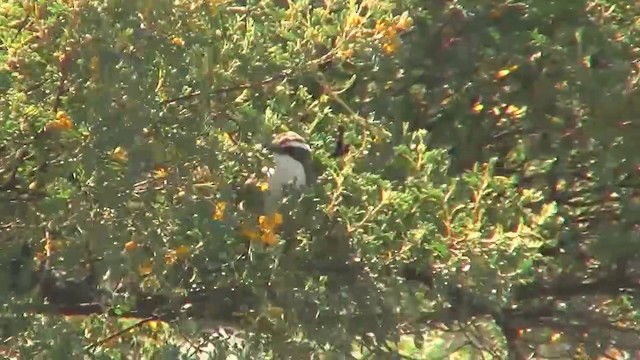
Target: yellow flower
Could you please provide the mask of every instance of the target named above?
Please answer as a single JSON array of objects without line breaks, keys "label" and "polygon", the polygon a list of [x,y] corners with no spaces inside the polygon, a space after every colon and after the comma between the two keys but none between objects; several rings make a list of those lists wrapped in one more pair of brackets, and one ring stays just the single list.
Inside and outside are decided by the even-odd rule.
[{"label": "yellow flower", "polygon": [[501,70],[496,73],[496,78],[499,79],[500,79],[505,77],[514,71],[518,69],[518,65],[514,65],[507,68]]},{"label": "yellow flower", "polygon": [[58,111],[56,115],[56,121],[60,122],[60,124],[62,124],[64,128],[69,129],[73,128],[73,123],[71,119],[68,115],[68,114],[62,111]]},{"label": "yellow flower", "polygon": [[167,178],[168,173],[166,168],[161,166],[158,166],[154,171],[154,177],[157,179]]},{"label": "yellow flower", "polygon": [[259,225],[262,230],[270,230],[276,225],[274,225],[269,217],[264,215],[260,215],[262,216],[259,216],[258,221]]},{"label": "yellow flower", "polygon": [[260,227],[263,231],[270,231],[274,229],[283,223],[283,217],[281,213],[276,213],[272,215],[274,216],[263,215],[259,216],[258,222]]},{"label": "yellow flower", "polygon": [[47,240],[45,243],[44,250],[45,248],[46,253],[52,253],[56,251],[60,246],[60,242],[55,240]]},{"label": "yellow flower", "polygon": [[135,250],[137,247],[137,243],[134,241],[132,240],[128,242],[124,245],[124,247],[127,252],[131,252]]},{"label": "yellow flower", "polygon": [[10,4],[2,4],[4,5],[0,5],[0,15],[7,16],[7,17],[12,14],[13,6]]},{"label": "yellow flower", "polygon": [[354,51],[352,47],[348,47],[350,48],[340,50],[338,53],[339,57],[346,60],[352,58],[354,54]]},{"label": "yellow flower", "polygon": [[374,30],[376,34],[381,34],[385,32],[385,31],[388,27],[387,21],[383,19],[384,20],[380,20],[376,21],[376,26],[375,24]]},{"label": "yellow flower", "polygon": [[184,245],[179,245],[175,250],[175,254],[176,254],[178,258],[184,259],[188,257],[190,252],[190,248],[188,246]]},{"label": "yellow flower", "polygon": [[477,101],[479,102],[474,103],[472,107],[473,112],[475,113],[479,113],[483,110],[484,106],[481,102]]},{"label": "yellow flower", "polygon": [[363,23],[364,20],[360,15],[356,14],[352,14],[348,16],[346,22],[347,27],[355,27]]},{"label": "yellow flower", "polygon": [[151,274],[153,270],[153,266],[151,261],[145,261],[145,262],[141,264],[138,268],[139,274],[144,276],[147,275]]},{"label": "yellow flower", "polygon": [[269,189],[268,183],[263,181],[263,182],[258,183],[257,186],[263,192],[268,190],[268,187]]},{"label": "yellow flower", "polygon": [[282,224],[283,222],[283,217],[281,213],[276,212],[274,215],[274,219],[273,220],[275,225],[277,226]]},{"label": "yellow flower", "polygon": [[163,325],[161,321],[154,320],[152,321],[147,322],[147,325],[150,329],[153,332],[157,331],[159,327]]},{"label": "yellow flower", "polygon": [[397,31],[395,27],[389,26],[384,29],[384,30],[381,34],[386,40],[388,42],[397,37]]},{"label": "yellow flower", "polygon": [[120,162],[124,162],[128,161],[128,152],[124,149],[122,147],[118,146],[112,152],[111,156],[113,160]]},{"label": "yellow flower", "polygon": [[264,231],[261,237],[262,244],[263,243],[266,245],[274,245],[277,243],[277,239],[275,233],[274,235],[273,231]]},{"label": "yellow flower", "polygon": [[220,221],[221,220],[224,218],[224,212],[226,207],[226,203],[224,202],[217,202],[215,206],[215,210],[213,215],[213,219],[216,220]]},{"label": "yellow flower", "polygon": [[396,25],[396,29],[400,30],[401,31],[405,31],[409,29],[413,24],[413,20],[408,16],[408,12],[405,11],[400,17]]},{"label": "yellow flower", "polygon": [[177,254],[175,250],[170,250],[169,252],[164,255],[164,258],[165,264],[170,265],[176,263],[177,259]]},{"label": "yellow flower", "polygon": [[171,39],[172,44],[177,45],[175,46],[180,46],[180,47],[184,46],[185,42],[184,41],[181,37],[175,36]]},{"label": "yellow flower", "polygon": [[504,69],[499,71],[498,71],[496,75],[496,79],[497,77],[498,79],[506,77],[510,72],[508,69]]},{"label": "yellow flower", "polygon": [[508,105],[505,110],[505,114],[512,116],[514,118],[519,118],[523,116],[526,110],[525,108],[520,108],[516,106],[512,105]]},{"label": "yellow flower", "polygon": [[382,49],[385,54],[390,55],[396,52],[397,49],[399,45],[399,42],[396,37],[392,39],[387,41],[382,45]]}]

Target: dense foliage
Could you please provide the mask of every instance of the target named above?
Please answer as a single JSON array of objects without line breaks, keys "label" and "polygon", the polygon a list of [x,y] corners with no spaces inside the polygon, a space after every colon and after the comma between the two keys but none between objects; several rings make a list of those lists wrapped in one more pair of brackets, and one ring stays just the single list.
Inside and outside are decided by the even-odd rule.
[{"label": "dense foliage", "polygon": [[[5,0],[0,6],[0,279],[2,352],[26,358],[66,358],[71,352],[115,359],[128,353],[174,358],[208,351],[216,358],[291,358],[332,357],[438,359],[452,354],[498,358],[631,356],[640,346],[636,292],[640,287],[640,184],[638,100],[640,6],[628,0],[559,1],[461,0],[280,1],[162,0]],[[280,214],[262,215],[259,204],[271,159],[261,146],[286,129],[301,133],[313,148],[318,183],[303,194],[291,193]],[[339,126],[344,128],[349,153],[333,158]]]}]

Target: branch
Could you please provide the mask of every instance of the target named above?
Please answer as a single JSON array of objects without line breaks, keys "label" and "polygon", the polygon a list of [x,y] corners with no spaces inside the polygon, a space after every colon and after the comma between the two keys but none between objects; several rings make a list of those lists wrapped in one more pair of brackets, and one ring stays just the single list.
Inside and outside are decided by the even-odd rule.
[{"label": "branch", "polygon": [[[267,78],[260,81],[244,84],[225,87],[206,93],[209,95],[215,95],[230,92],[242,90],[263,86],[272,82],[286,79],[293,71],[289,69],[280,72]],[[165,100],[160,103],[160,105],[164,106],[181,101],[188,100],[201,95],[203,93],[200,91],[195,91],[195,92],[188,94],[183,95],[178,97]]]},{"label": "branch", "polygon": [[68,73],[69,65],[71,61],[71,54],[68,52],[64,52],[61,56],[59,60],[60,81],[59,82],[57,91],[53,106],[53,113],[55,114],[58,112],[62,97],[65,92],[66,84]]},{"label": "branch", "polygon": [[87,351],[97,347],[128,332],[143,325],[148,322],[158,320],[158,318],[154,316],[151,316],[141,320],[136,323],[117,332],[113,334],[95,342],[85,347],[84,350]]},{"label": "branch", "polygon": [[566,299],[578,296],[595,295],[616,295],[622,293],[622,289],[627,289],[640,290],[640,279],[631,278],[625,275],[621,275],[617,273],[614,273],[593,281],[585,282],[573,277],[556,279],[553,283],[545,284],[538,282],[518,287],[514,292],[514,300],[519,301],[545,297],[552,297],[555,299]]}]

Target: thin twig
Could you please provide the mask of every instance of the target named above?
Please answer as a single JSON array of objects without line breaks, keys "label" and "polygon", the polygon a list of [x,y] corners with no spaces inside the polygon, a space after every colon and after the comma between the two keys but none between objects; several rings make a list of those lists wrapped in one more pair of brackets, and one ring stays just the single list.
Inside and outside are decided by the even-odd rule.
[{"label": "thin twig", "polygon": [[95,342],[85,347],[85,351],[90,350],[99,346],[132,330],[141,326],[148,322],[160,319],[156,316],[151,316],[141,320],[136,323],[117,332],[113,334]]},{"label": "thin twig", "polygon": [[24,90],[25,94],[31,93],[31,92],[36,90],[40,88],[44,85],[49,81],[49,79],[45,79],[45,80],[40,81]]},{"label": "thin twig", "polygon": [[[244,84],[225,87],[206,93],[209,95],[215,95],[219,94],[247,89],[265,85],[275,81],[283,80],[290,76],[293,71],[289,69],[280,72],[267,78],[260,81]],[[195,92],[188,94],[183,95],[178,97],[165,100],[160,103],[163,107],[172,103],[178,102],[190,99],[201,95],[203,93],[200,91],[195,91]]]},{"label": "thin twig", "polygon": [[[294,73],[294,69],[285,69],[271,76],[259,81],[225,87],[205,93],[208,95],[214,95],[253,88],[266,85],[272,82],[286,79]],[[307,69],[317,67],[317,66],[333,59],[340,44],[338,44],[322,56],[306,63],[303,67]],[[200,91],[194,91],[194,92],[160,102],[160,105],[164,106],[178,102],[191,99],[204,94]]]},{"label": "thin twig", "polygon": [[188,338],[188,336],[179,331],[178,332],[179,336],[183,338],[183,339],[194,351],[194,355],[204,352],[203,347],[203,346],[195,344]]},{"label": "thin twig", "polygon": [[12,41],[15,41],[25,28],[33,22],[34,21],[30,18],[30,14],[27,14],[23,20],[22,21],[20,25],[17,29],[17,31],[14,35],[12,39]]},{"label": "thin twig", "polygon": [[58,111],[61,103],[61,99],[65,92],[66,82],[68,75],[68,66],[70,62],[70,53],[64,53],[60,59],[60,79],[56,95],[53,106],[53,112],[55,115]]}]

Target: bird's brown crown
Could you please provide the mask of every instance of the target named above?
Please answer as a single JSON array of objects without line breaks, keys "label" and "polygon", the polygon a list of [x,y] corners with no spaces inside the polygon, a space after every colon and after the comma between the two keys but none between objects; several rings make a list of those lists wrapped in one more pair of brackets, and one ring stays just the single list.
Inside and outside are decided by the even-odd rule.
[{"label": "bird's brown crown", "polygon": [[306,145],[306,142],[304,138],[295,132],[291,131],[288,131],[283,133],[277,134],[274,138],[272,145],[283,147],[290,145],[294,146],[302,144]]}]

